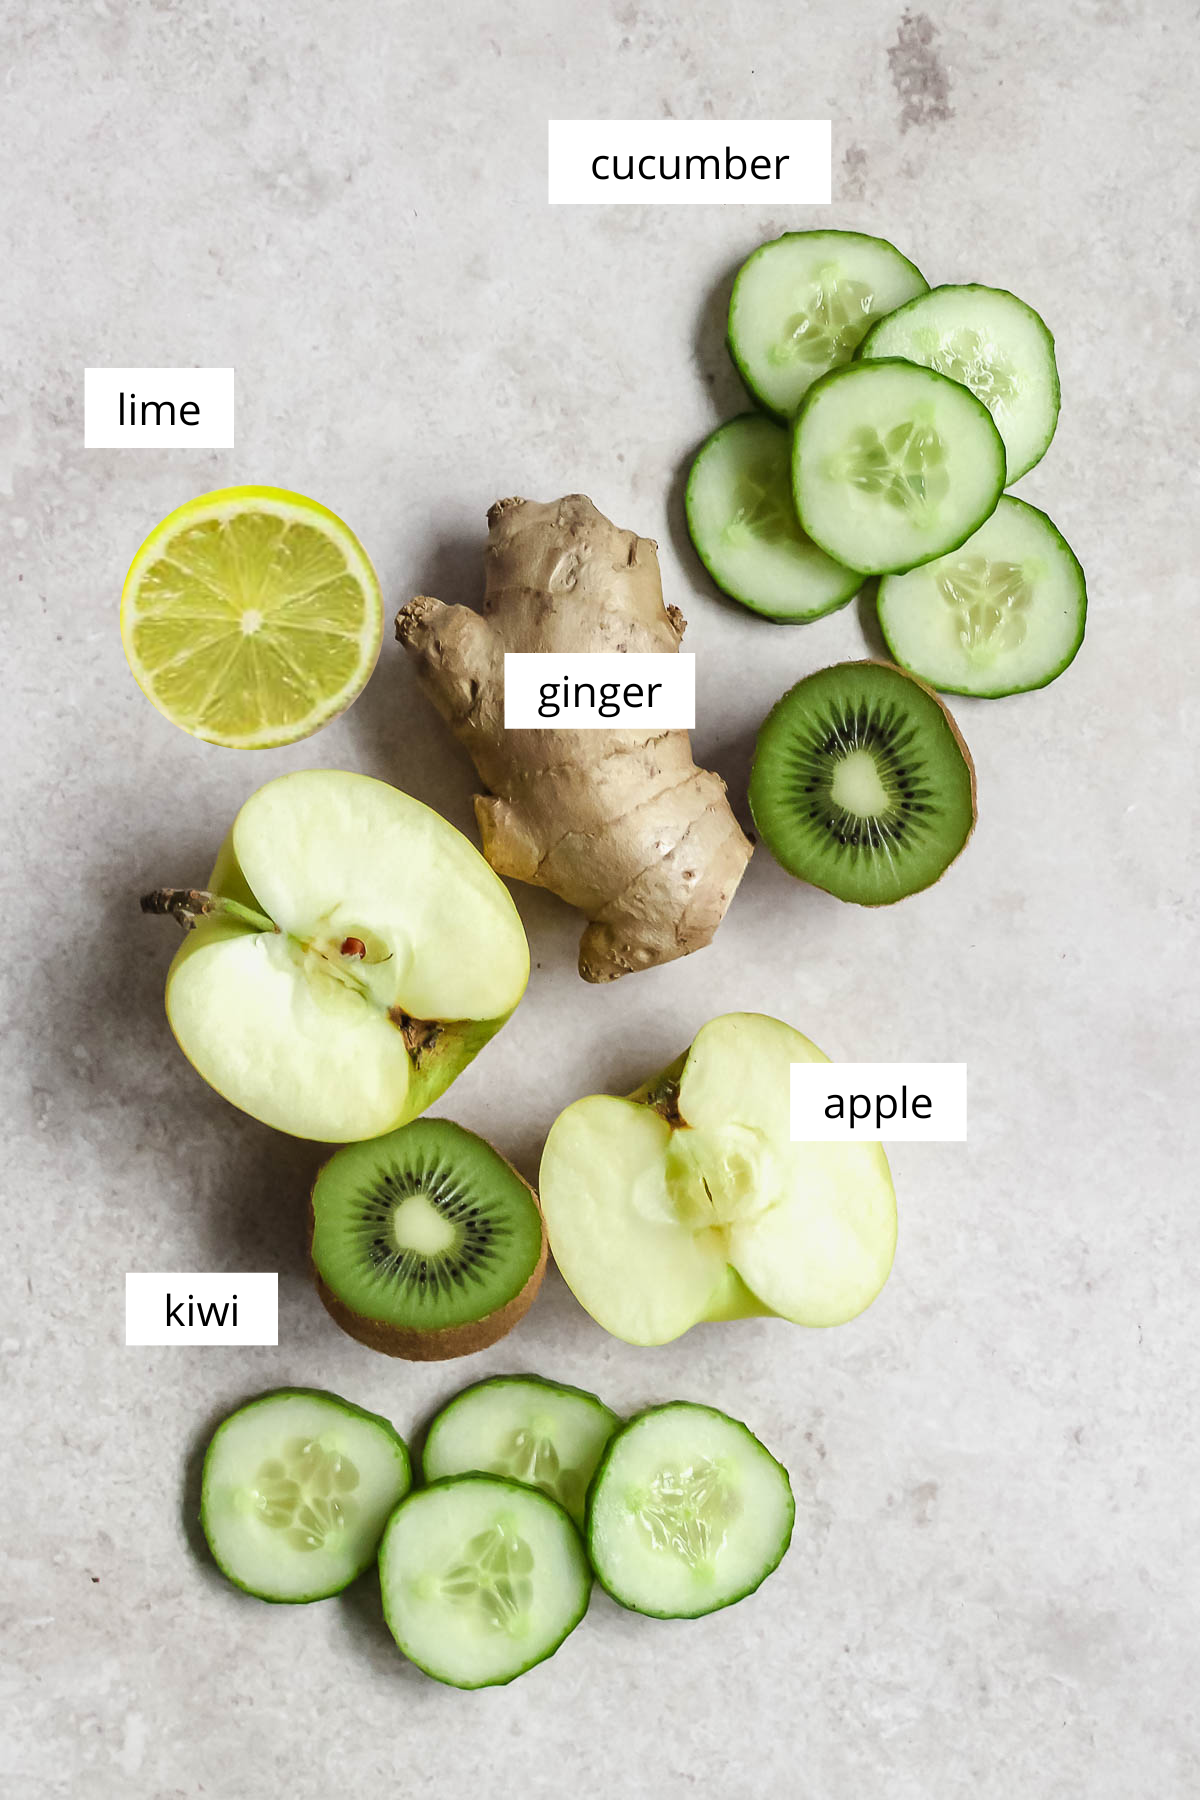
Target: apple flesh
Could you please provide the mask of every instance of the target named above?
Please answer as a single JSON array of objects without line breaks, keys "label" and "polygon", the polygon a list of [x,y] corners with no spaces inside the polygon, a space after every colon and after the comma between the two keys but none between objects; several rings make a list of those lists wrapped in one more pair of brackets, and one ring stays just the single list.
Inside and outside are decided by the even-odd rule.
[{"label": "apple flesh", "polygon": [[610,1333],[638,1346],[666,1343],[701,1321],[773,1314],[810,1327],[840,1324],[860,1313],[882,1289],[893,1262],[897,1230],[895,1196],[886,1156],[876,1143],[793,1143],[790,1139],[790,1063],[828,1060],[807,1038],[780,1021],[755,1014],[728,1014],[707,1023],[683,1058],[628,1098],[589,1096],[568,1107],[551,1128],[542,1159],[539,1188],[551,1249],[563,1277],[586,1310]]},{"label": "apple flesh", "polygon": [[525,989],[529,970],[528,947],[518,913],[506,888],[466,838],[431,809],[383,782],[355,773],[314,769],[281,777],[255,792],[241,809],[217,860],[198,918],[167,973],[166,1010],[177,1042],[198,1071],[223,1096],[255,1118],[295,1136],[333,1143],[375,1137],[417,1117],[441,1094],[511,1014]]}]

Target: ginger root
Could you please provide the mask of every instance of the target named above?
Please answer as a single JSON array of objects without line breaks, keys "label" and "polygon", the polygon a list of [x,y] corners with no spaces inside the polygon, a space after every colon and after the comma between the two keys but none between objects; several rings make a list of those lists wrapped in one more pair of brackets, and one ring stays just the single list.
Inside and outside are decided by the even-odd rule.
[{"label": "ginger root", "polygon": [[506,652],[675,652],[686,627],[678,608],[664,606],[655,542],[616,528],[584,495],[571,495],[546,505],[513,497],[490,508],[483,612],[421,596],[400,610],[396,636],[416,662],[420,683],[471,757],[486,791],[474,797],[484,854],[497,873],[549,889],[589,917],[578,955],[580,974],[600,983],[678,958],[710,943],[752,852],[730,809],[721,778],[694,765],[686,730],[504,730],[502,661]]}]

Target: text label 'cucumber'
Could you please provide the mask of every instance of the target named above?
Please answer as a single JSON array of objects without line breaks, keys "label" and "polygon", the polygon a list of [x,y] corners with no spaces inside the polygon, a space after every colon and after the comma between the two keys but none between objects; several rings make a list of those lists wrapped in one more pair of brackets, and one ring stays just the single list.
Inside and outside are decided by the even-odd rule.
[{"label": "text label 'cucumber'", "polygon": [[599,730],[629,728],[691,729],[695,722],[695,656],[688,653],[583,653],[506,653],[504,659],[504,723],[506,729],[544,729]]},{"label": "text label 'cucumber'", "polygon": [[831,197],[831,131],[830,120],[668,120],[550,120],[548,124],[548,197],[550,204],[722,204],[774,202],[793,204],[829,204]]},{"label": "text label 'cucumber'", "polygon": [[163,1273],[126,1273],[126,1346],[231,1344],[274,1345],[278,1343],[278,1277],[276,1273],[179,1272]]},{"label": "text label 'cucumber'", "polygon": [[84,448],[226,448],[234,446],[234,370],[230,368],[86,368],[84,372]]},{"label": "text label 'cucumber'", "polygon": [[791,1139],[795,1142],[843,1142],[861,1140],[964,1142],[967,1135],[967,1071],[964,1063],[791,1063]]}]

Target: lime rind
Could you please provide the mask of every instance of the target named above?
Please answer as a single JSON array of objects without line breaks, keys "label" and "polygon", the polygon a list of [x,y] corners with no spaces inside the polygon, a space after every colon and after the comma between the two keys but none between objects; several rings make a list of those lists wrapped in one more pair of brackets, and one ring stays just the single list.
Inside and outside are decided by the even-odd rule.
[{"label": "lime rind", "polygon": [[373,568],[354,534],[335,514],[305,496],[282,489],[241,487],[204,494],[167,516],[146,539],[129,568],[121,603],[122,639],[131,670],[147,698],[172,722],[202,740],[233,748],[275,748],[307,737],[345,709],[360,693],[376,663],[382,641],[382,597]]}]

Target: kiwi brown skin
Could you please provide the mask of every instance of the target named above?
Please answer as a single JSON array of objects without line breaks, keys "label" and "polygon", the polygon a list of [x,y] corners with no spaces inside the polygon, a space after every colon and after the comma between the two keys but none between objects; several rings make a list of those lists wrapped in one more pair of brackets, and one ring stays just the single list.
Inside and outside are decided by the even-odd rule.
[{"label": "kiwi brown skin", "polygon": [[331,1317],[346,1333],[369,1348],[386,1355],[411,1361],[433,1361],[450,1360],[486,1349],[509,1333],[529,1309],[542,1283],[548,1256],[548,1238],[537,1193],[510,1164],[506,1165],[527,1190],[535,1203],[541,1225],[541,1245],[538,1261],[521,1290],[507,1302],[478,1321],[427,1330],[393,1324],[361,1314],[337,1297],[322,1279],[311,1256],[315,1225],[314,1184],[309,1196],[308,1219],[309,1266],[319,1298]]}]

